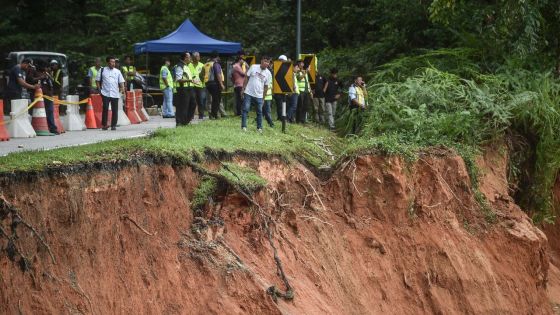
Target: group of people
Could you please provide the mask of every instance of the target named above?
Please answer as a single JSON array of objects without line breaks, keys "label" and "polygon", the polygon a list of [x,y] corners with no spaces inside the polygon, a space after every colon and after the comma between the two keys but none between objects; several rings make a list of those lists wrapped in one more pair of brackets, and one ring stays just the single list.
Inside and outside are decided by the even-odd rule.
[{"label": "group of people", "polygon": [[[236,58],[231,70],[231,78],[234,88],[234,111],[236,116],[241,116],[241,129],[247,131],[247,117],[252,105],[256,106],[257,120],[257,131],[262,132],[263,117],[271,128],[275,125],[272,116],[272,99],[276,106],[276,115],[278,120],[286,118],[288,123],[305,123],[310,120],[334,129],[336,110],[341,98],[343,86],[338,79],[338,69],[331,69],[327,78],[317,73],[314,84],[311,85],[309,71],[301,59],[293,63],[293,89],[291,93],[273,94],[272,65],[272,58],[265,56],[261,57],[260,63],[249,66],[242,51]],[[199,52],[184,52],[176,65],[172,67],[169,58],[164,58],[159,74],[159,85],[163,95],[162,118],[175,118],[177,127],[189,124],[192,120],[197,109],[199,119],[203,119],[206,112],[207,103],[210,104],[209,119],[215,119],[226,114],[220,99],[225,88],[224,75],[218,54],[214,52],[206,63],[202,64]],[[118,59],[111,56],[106,58],[107,65],[102,68],[100,59],[96,58],[93,65],[88,69],[87,82],[91,93],[101,94],[103,103],[102,130],[115,130],[118,119],[118,110],[112,110],[111,126],[107,126],[109,106],[117,108],[119,99],[125,92],[138,87],[136,81],[137,72],[130,56],[125,56],[123,66],[119,68]],[[10,78],[5,99],[22,98],[13,91],[29,90],[29,99],[33,100],[35,88],[41,87],[44,94],[50,96],[59,95],[61,87],[59,63],[54,59],[48,64],[40,59],[35,66],[31,59],[25,59],[9,71]],[[367,91],[361,77],[356,77],[348,90],[350,109],[364,109],[367,105]],[[54,119],[52,101],[44,99],[48,125],[51,133],[59,134]],[[291,62],[284,54],[277,59],[283,62]]]},{"label": "group of people", "polygon": [[[331,129],[335,129],[335,117],[337,106],[342,94],[342,85],[338,78],[338,72],[336,68],[331,69],[327,78],[320,74],[316,75],[314,84],[310,83],[309,69],[301,59],[293,63],[293,93],[273,94],[271,58],[263,56],[259,65],[248,66],[241,54],[236,59],[232,69],[232,80],[234,85],[235,101],[235,113],[242,116],[241,129],[246,130],[246,118],[252,104],[256,105],[257,119],[257,131],[262,132],[262,117],[264,116],[270,127],[274,126],[271,114],[272,100],[275,99],[277,119],[281,120],[284,116],[289,123],[306,123],[309,119],[320,124],[325,124]],[[350,109],[365,109],[367,105],[367,91],[361,76],[356,76],[348,91]],[[286,55],[280,55],[278,60],[284,62],[290,62]]]},{"label": "group of people", "polygon": [[[4,95],[4,102],[9,109],[11,100],[16,99],[22,99],[29,98],[32,102],[35,97],[35,92],[37,88],[41,88],[43,95],[51,97],[60,95],[62,87],[62,72],[58,61],[53,59],[49,62],[39,58],[35,62],[31,59],[25,58],[21,62],[10,69],[8,75],[9,77],[7,86]],[[54,105],[52,100],[44,98],[45,112],[49,131],[53,136],[61,134],[56,125],[54,117]]]}]

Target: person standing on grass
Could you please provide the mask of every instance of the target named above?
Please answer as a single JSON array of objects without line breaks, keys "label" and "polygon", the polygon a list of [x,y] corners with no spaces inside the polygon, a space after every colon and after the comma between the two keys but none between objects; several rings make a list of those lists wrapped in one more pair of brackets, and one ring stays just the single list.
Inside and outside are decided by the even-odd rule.
[{"label": "person standing on grass", "polygon": [[177,127],[188,125],[191,121],[193,119],[196,106],[196,102],[194,92],[194,77],[189,67],[191,60],[191,53],[185,52],[182,57],[182,66],[177,65],[175,74],[177,87],[177,94],[176,123]]},{"label": "person standing on grass", "polygon": [[265,119],[271,128],[275,127],[274,126],[274,125],[271,114],[271,109],[273,96],[272,92],[273,88],[272,89],[272,84],[269,84],[267,89],[265,93],[264,100],[263,108],[262,112]]},{"label": "person standing on grass", "polygon": [[193,89],[195,97],[196,105],[198,109],[198,117],[200,120],[204,119],[205,106],[206,100],[206,92],[205,85],[201,76],[204,71],[204,65],[200,61],[200,52],[193,52],[192,57],[192,61],[189,65],[189,67],[193,76]]},{"label": "person standing on grass", "polygon": [[[289,110],[289,107],[290,103],[288,102],[288,98],[286,94],[274,94],[273,97],[274,100],[276,105],[277,116],[277,120],[281,121],[282,119],[282,103],[286,101],[286,109],[285,107],[286,113],[286,117]],[[279,61],[287,62],[288,60],[287,56],[285,55],[280,55],[278,58]]]},{"label": "person standing on grass", "polygon": [[307,120],[308,109],[309,107],[309,103],[312,99],[311,87],[309,82],[309,78],[308,69],[306,68],[303,60],[298,60],[298,69],[296,73],[297,83],[297,87],[299,90],[299,97],[296,112],[296,122],[304,124]]},{"label": "person standing on grass", "polygon": [[363,80],[361,76],[356,76],[354,82],[350,87],[348,92],[349,96],[350,110],[356,110],[358,115],[356,120],[354,120],[352,131],[353,134],[357,134],[359,131],[359,127],[361,124],[361,118],[362,113],[367,107],[367,91]]},{"label": "person standing on grass", "polygon": [[299,63],[295,62],[293,66],[293,79],[294,83],[293,84],[294,88],[293,93],[289,95],[286,97],[288,105],[287,112],[287,118],[289,123],[294,123],[295,119],[295,117],[298,105],[299,95],[300,94],[299,89],[297,83],[297,78],[296,74],[299,70]]},{"label": "person standing on grass", "polygon": [[161,91],[162,90],[163,95],[162,118],[174,118],[175,116],[173,109],[173,85],[174,81],[172,73],[170,69],[170,62],[169,58],[165,57],[163,59],[164,63],[160,70],[159,83]]},{"label": "person standing on grass", "polygon": [[211,94],[212,100],[211,106],[210,119],[218,119],[218,112],[220,111],[221,95],[222,91],[225,90],[223,73],[218,53],[214,51],[211,56],[212,60],[206,64],[205,69],[205,78],[207,90]]},{"label": "person standing on grass", "polygon": [[246,72],[243,68],[245,62],[241,56],[237,56],[232,68],[232,72],[231,76],[234,87],[235,101],[235,115],[237,116],[241,115],[243,99],[242,101],[242,92],[246,74]]},{"label": "person standing on grass", "polygon": [[325,97],[325,106],[324,119],[328,124],[328,125],[331,130],[335,128],[335,118],[338,99],[340,98],[341,92],[342,87],[337,77],[338,71],[336,68],[330,69],[330,75],[323,88]]},{"label": "person standing on grass", "polygon": [[314,91],[313,96],[314,118],[315,122],[320,124],[324,123],[325,103],[325,99],[324,88],[326,80],[320,73],[317,73],[315,81]]},{"label": "person standing on grass", "polygon": [[109,103],[112,109],[111,130],[116,130],[116,126],[118,119],[118,101],[120,97],[120,93],[125,93],[125,89],[124,86],[125,80],[120,70],[116,66],[116,61],[114,56],[106,57],[107,65],[99,70],[96,80],[97,82],[97,87],[102,97],[103,106],[102,115],[102,130],[108,130],[107,119]]},{"label": "person standing on grass", "polygon": [[260,65],[252,65],[247,72],[243,92],[244,101],[242,115],[242,122],[241,126],[243,131],[247,131],[247,117],[251,104],[255,103],[257,107],[257,131],[262,133],[262,114],[263,100],[268,87],[272,85],[272,75],[268,68],[270,64],[270,58],[266,56],[262,56]]}]

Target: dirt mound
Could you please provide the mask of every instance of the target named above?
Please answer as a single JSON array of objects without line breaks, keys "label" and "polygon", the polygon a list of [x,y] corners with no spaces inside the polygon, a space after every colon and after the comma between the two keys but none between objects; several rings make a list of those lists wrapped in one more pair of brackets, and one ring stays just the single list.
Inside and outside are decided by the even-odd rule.
[{"label": "dirt mound", "polygon": [[[112,172],[107,170],[68,175],[53,175],[3,183],[3,197],[15,208],[0,217],[1,226],[6,235],[0,237],[0,246],[16,245],[14,255],[0,254],[0,313],[49,314],[53,313],[232,314],[551,314],[545,290],[549,265],[544,234],[534,227],[506,193],[505,169],[486,156],[481,161],[483,176],[480,187],[490,203],[483,207],[477,199],[462,159],[446,152],[424,156],[410,165],[397,157],[363,156],[346,162],[326,181],[322,182],[301,164],[286,164],[276,159],[265,160],[235,159],[236,163],[252,168],[268,181],[268,186],[251,196],[251,201],[234,189],[227,189],[212,197],[202,217],[194,217],[190,202],[201,177],[189,167],[165,165],[141,165]],[[279,276],[271,241],[295,294],[293,300],[281,297],[286,288]],[[270,218],[270,240],[262,218]]]}]

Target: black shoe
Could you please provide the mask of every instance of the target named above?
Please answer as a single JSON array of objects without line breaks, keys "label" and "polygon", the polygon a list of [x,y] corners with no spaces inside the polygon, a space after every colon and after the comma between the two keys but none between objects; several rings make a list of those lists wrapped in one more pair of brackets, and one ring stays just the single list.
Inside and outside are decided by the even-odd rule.
[{"label": "black shoe", "polygon": [[102,130],[108,130],[108,127],[102,127]]},{"label": "black shoe", "polygon": [[113,126],[112,125],[111,130],[116,130],[116,128],[117,127]]}]

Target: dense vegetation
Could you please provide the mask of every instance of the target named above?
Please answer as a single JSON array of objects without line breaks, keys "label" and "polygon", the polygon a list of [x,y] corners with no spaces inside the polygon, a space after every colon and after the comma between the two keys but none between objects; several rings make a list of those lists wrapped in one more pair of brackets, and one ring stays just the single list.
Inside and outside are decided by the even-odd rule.
[{"label": "dense vegetation", "polygon": [[[340,133],[348,139],[347,153],[375,148],[413,158],[420,148],[442,145],[455,148],[468,159],[484,144],[495,140],[506,141],[510,150],[510,178],[517,201],[537,220],[548,220],[554,217],[551,190],[560,168],[560,86],[556,78],[560,51],[560,2],[552,0],[397,0],[303,0],[303,52],[318,52],[321,71],[336,66],[346,84],[355,73],[363,74],[369,82],[369,109],[361,115],[344,110],[338,124]],[[0,52],[27,49],[63,51],[79,64],[80,74],[93,56],[132,53],[132,43],[163,36],[173,30],[186,18],[190,18],[203,32],[220,39],[240,41],[250,53],[294,56],[296,1],[228,0],[163,1],[143,0],[121,1],[62,0],[57,2],[21,0],[3,7],[4,18],[0,21]],[[168,131],[151,144],[172,136],[174,131]],[[160,148],[174,152],[179,149],[170,144]],[[355,125],[359,130],[356,136],[348,134]]]}]

